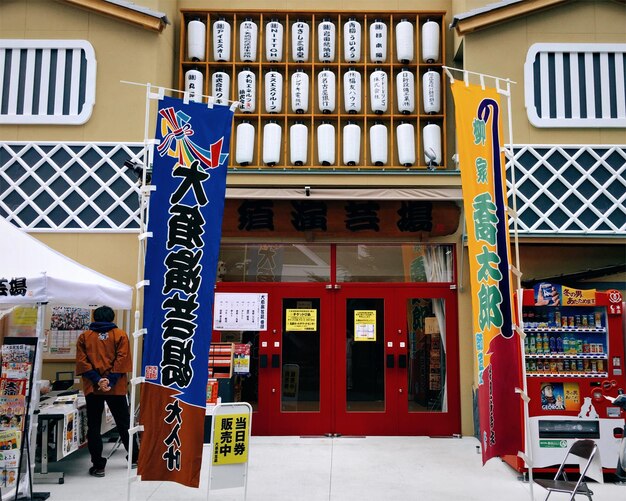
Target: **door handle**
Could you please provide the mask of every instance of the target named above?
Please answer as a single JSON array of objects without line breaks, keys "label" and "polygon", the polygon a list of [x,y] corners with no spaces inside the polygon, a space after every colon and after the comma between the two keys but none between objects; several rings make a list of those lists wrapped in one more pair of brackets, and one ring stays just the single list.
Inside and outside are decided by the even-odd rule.
[{"label": "door handle", "polygon": [[406,354],[400,354],[398,358],[398,367],[403,369],[407,367],[407,358]]},{"label": "door handle", "polygon": [[268,364],[268,356],[265,354],[261,354],[260,356],[260,360],[259,362],[260,368],[267,368]]},{"label": "door handle", "polygon": [[394,363],[394,355],[392,354],[388,354],[387,356],[387,360],[386,364],[387,368],[394,368],[395,364]]},{"label": "door handle", "polygon": [[271,367],[274,368],[279,368],[280,366],[280,355],[276,354],[272,354],[271,363]]}]

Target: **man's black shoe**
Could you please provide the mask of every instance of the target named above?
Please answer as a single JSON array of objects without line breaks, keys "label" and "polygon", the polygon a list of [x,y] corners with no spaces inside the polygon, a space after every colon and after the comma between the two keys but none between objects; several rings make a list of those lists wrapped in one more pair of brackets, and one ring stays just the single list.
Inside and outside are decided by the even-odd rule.
[{"label": "man's black shoe", "polygon": [[89,473],[91,476],[98,477],[104,477],[105,475],[105,469],[103,468],[98,468],[94,466],[89,469]]}]

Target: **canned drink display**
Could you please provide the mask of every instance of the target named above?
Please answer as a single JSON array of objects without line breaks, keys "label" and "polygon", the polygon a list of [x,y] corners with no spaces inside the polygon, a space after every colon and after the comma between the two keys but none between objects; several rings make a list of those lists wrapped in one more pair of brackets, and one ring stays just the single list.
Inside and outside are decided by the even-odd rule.
[{"label": "canned drink display", "polygon": [[530,362],[530,372],[535,373],[537,369],[537,365],[535,360],[533,359],[531,359]]},{"label": "canned drink display", "polygon": [[577,363],[577,371],[582,373],[584,369],[583,359],[578,359],[576,363]]},{"label": "canned drink display", "polygon": [[570,370],[570,361],[567,359],[563,361],[564,372],[569,372]]},{"label": "canned drink display", "polygon": [[563,372],[564,367],[563,364],[563,360],[558,360],[557,363],[557,371],[559,372]]},{"label": "canned drink display", "polygon": [[556,373],[557,369],[557,366],[556,361],[552,360],[554,361],[550,361],[549,365],[549,369],[551,373]]},{"label": "canned drink display", "polygon": [[557,309],[554,315],[554,322],[557,327],[560,327],[561,325],[561,312],[558,310]]},{"label": "canned drink display", "polygon": [[585,373],[591,372],[590,371],[590,364],[588,359],[585,359],[583,362],[583,368]]},{"label": "canned drink display", "polygon": [[566,327],[568,326],[568,316],[564,315],[562,317],[561,326],[565,328]]},{"label": "canned drink display", "polygon": [[581,316],[576,314],[574,318],[575,320],[574,326],[576,327],[580,327],[581,325]]},{"label": "canned drink display", "polygon": [[588,326],[590,327],[594,327],[595,323],[594,317],[594,313],[593,315],[592,313],[588,315]]},{"label": "canned drink display", "polygon": [[597,353],[604,353],[604,348],[602,343],[597,343]]},{"label": "canned drink display", "polygon": [[575,317],[573,316],[569,316],[568,319],[568,327],[574,327],[575,325]]},{"label": "canned drink display", "polygon": [[590,366],[591,364],[591,371],[592,373],[596,373],[597,371],[597,362],[596,360],[592,360]]},{"label": "canned drink display", "polygon": [[583,328],[588,326],[588,319],[587,315],[582,315],[581,318]]},{"label": "canned drink display", "polygon": [[604,364],[603,360],[597,360],[597,368],[598,372],[604,372]]},{"label": "canned drink display", "polygon": [[602,326],[602,316],[600,312],[595,312],[595,327],[597,328],[601,328]]}]

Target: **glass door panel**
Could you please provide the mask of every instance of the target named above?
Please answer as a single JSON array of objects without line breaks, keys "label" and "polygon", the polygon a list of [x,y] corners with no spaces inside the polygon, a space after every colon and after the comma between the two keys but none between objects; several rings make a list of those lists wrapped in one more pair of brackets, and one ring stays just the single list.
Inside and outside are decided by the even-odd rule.
[{"label": "glass door panel", "polygon": [[445,373],[446,366],[445,333],[445,300],[426,298],[409,298],[406,305],[407,317],[407,324],[406,328],[408,352],[408,366],[406,367],[408,412],[440,412],[447,408],[445,386],[446,382]]},{"label": "glass door panel", "polygon": [[384,300],[380,298],[347,298],[346,303],[346,357],[345,361],[346,373],[346,394],[345,409],[349,412],[356,412],[369,411],[384,412],[385,406],[384,325]]},{"label": "glass door panel", "polygon": [[281,412],[308,412],[320,410],[320,323],[321,314],[319,298],[284,298],[283,303],[282,367],[281,402]]}]

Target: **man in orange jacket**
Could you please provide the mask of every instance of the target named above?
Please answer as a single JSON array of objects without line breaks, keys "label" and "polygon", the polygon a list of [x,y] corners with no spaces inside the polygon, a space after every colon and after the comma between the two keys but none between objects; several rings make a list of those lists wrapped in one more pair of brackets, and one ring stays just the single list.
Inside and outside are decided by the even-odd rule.
[{"label": "man in orange jacket", "polygon": [[[129,350],[129,342],[127,334],[114,323],[115,313],[109,306],[103,306],[94,310],[93,317],[94,321],[90,324],[89,329],[80,335],[77,342],[76,374],[82,376],[83,388],[86,400],[88,428],[87,433],[88,447],[93,465],[89,470],[90,475],[104,478],[107,459],[102,457],[103,446],[100,430],[105,401],[114,418],[118,432],[126,450],[129,451],[129,432],[130,417],[127,399],[127,372],[132,371],[132,362]],[[137,440],[134,440],[132,464],[136,465],[138,454]]]}]

